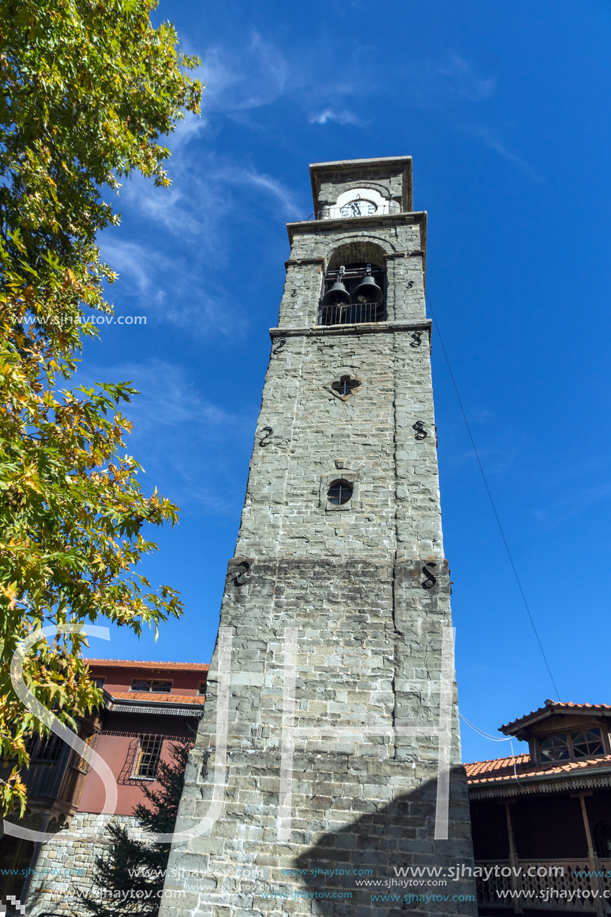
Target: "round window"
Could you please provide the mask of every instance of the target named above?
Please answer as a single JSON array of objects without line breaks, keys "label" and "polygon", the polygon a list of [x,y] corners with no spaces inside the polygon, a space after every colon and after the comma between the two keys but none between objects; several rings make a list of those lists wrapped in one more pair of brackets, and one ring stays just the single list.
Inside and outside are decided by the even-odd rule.
[{"label": "round window", "polygon": [[332,482],[327,493],[327,498],[329,502],[335,505],[342,505],[348,502],[352,496],[353,492],[353,487],[349,482],[340,479]]}]

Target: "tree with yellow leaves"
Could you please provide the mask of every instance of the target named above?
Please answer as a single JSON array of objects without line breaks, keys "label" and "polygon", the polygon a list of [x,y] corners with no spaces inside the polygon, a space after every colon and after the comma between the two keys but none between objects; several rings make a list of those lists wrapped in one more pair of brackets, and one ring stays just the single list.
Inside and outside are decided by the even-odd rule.
[{"label": "tree with yellow leaves", "polygon": [[[20,771],[28,762],[26,736],[45,729],[23,706],[14,691],[8,669],[19,642],[45,625],[82,625],[104,617],[139,634],[144,624],[154,626],[182,612],[177,592],[166,585],[156,590],[136,570],[139,560],[157,547],[142,532],[142,525],[177,521],[177,507],[156,492],[146,497],[138,482],[139,465],[121,450],[130,425],[119,409],[135,392],[129,384],[99,384],[91,388],[67,389],[85,336],[96,335],[95,325],[84,321],[90,310],[112,313],[103,285],[116,279],[110,267],[100,261],[95,235],[119,219],[108,199],[121,179],[138,171],[163,188],[170,183],[163,166],[170,153],[160,141],[187,111],[198,113],[202,86],[187,73],[199,62],[181,54],[175,29],[168,23],[154,29],[150,17],[157,0],[0,0],[0,441],[0,757],[16,763],[10,778],[0,785],[0,806],[5,813],[27,801]],[[101,699],[81,659],[85,637],[77,632],[39,642],[28,653],[24,669],[25,682],[37,699],[71,727]]]}]

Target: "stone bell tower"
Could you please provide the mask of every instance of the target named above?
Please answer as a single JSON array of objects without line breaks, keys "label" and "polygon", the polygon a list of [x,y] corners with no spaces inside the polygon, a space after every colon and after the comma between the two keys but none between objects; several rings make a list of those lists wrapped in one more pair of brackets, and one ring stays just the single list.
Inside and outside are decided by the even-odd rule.
[{"label": "stone bell tower", "polygon": [[426,212],[413,212],[410,156],[315,164],[311,168],[315,218],[287,225],[291,247],[277,328],[271,329],[271,350],[235,556],[229,561],[218,639],[209,674],[205,714],[189,766],[167,877],[161,917],[246,917],[271,914],[386,915],[408,908],[418,914],[476,914],[470,881],[415,885],[409,867],[457,868],[472,858],[466,782],[461,767],[453,662],[449,572],[443,553],[430,356],[431,325],[425,310]]}]

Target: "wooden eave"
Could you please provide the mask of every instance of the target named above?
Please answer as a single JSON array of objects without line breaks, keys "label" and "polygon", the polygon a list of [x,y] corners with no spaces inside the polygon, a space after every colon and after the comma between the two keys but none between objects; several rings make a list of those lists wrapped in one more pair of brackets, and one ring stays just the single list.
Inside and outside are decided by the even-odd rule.
[{"label": "wooden eave", "polygon": [[584,789],[591,789],[611,787],[611,766],[597,768],[596,767],[570,773],[523,775],[492,781],[485,781],[469,783],[469,796],[471,800],[511,796],[530,795],[564,792]]}]

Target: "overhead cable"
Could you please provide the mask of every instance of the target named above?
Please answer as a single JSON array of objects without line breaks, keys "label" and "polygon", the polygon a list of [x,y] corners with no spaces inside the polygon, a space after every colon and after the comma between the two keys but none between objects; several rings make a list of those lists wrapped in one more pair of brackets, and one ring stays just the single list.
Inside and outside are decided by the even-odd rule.
[{"label": "overhead cable", "polygon": [[539,647],[558,700],[560,695],[539,635],[527,600],[499,517],[475,443],[453,372],[428,292],[426,295],[433,320],[449,372],[471,443],[502,539],[514,576]]}]

